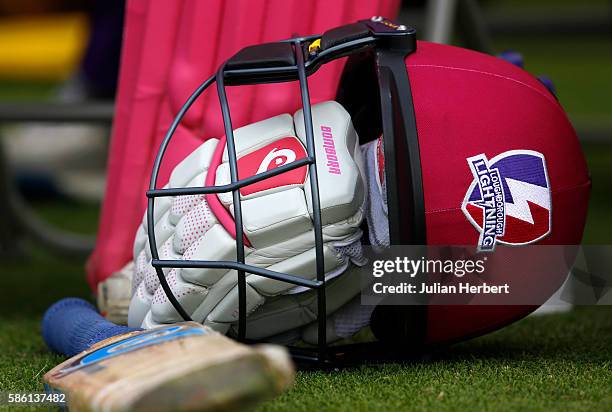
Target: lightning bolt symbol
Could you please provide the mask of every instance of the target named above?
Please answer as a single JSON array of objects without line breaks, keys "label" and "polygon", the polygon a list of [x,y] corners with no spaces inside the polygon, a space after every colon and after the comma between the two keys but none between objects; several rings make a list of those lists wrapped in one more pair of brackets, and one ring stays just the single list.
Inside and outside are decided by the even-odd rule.
[{"label": "lightning bolt symbol", "polygon": [[551,208],[550,195],[549,189],[544,187],[508,178],[506,178],[506,182],[510,190],[514,203],[506,203],[506,215],[534,224],[534,221],[529,206],[528,201],[538,205],[548,210]]}]

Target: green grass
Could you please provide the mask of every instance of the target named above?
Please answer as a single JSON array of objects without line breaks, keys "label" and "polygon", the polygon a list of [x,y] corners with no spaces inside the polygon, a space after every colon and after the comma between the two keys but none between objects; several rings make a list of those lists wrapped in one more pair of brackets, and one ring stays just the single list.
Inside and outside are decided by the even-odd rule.
[{"label": "green grass", "polygon": [[393,364],[378,366],[366,366],[355,369],[332,372],[299,372],[295,388],[263,407],[261,411],[294,410],[484,410],[580,410],[612,410],[612,307],[582,308],[566,314],[527,319],[496,333],[448,349],[438,354],[430,361],[408,365]]},{"label": "green grass", "polygon": [[[299,372],[292,389],[261,407],[261,411],[386,410],[471,410],[512,411],[535,410],[612,411],[612,307],[580,307],[569,313],[527,318],[495,333],[445,349],[426,361],[409,364],[390,364],[327,372]],[[23,255],[3,260],[0,269],[0,391],[33,391],[42,389],[41,376],[63,358],[47,352],[40,336],[39,325],[41,315],[50,304],[65,296],[92,297],[84,279],[84,261],[54,256],[26,242]],[[523,52],[528,70],[535,74],[545,73],[555,80],[561,101],[575,124],[612,129],[612,43],[609,37],[559,36],[553,35],[536,39],[520,36],[495,39],[498,50],[515,49]],[[610,243],[612,223],[612,145],[585,145],[585,153],[594,182],[584,243]],[[45,203],[36,206],[41,215],[51,223],[82,233],[92,233],[97,225],[98,207],[73,203]],[[0,87],[0,98],[30,100],[49,96],[55,85],[3,83]],[[510,11],[527,3],[522,0],[504,0],[501,5]],[[607,0],[576,3],[605,11]],[[560,3],[555,0],[547,0],[536,7],[541,12]],[[570,13],[576,2],[562,1],[559,10]]]},{"label": "green grass", "polygon": [[599,13],[604,14],[609,12],[609,0],[590,0],[579,2],[575,0],[538,0],[534,1],[516,0],[481,0],[485,9],[491,9],[511,15],[522,16],[526,13],[540,13],[546,16],[553,15],[574,15],[577,13]]},{"label": "green grass", "polygon": [[0,99],[8,101],[17,101],[24,102],[44,99],[52,97],[54,92],[58,88],[58,84],[53,82],[39,82],[41,81],[32,82],[3,79],[0,85]]},{"label": "green grass", "polygon": [[[89,291],[84,281],[83,269],[84,261],[56,257],[31,245],[26,245],[25,253],[22,257],[4,258],[0,271],[0,289],[1,293],[0,306],[0,391],[42,391],[42,374],[61,361],[62,357],[50,353],[46,348],[40,335],[40,319],[45,309],[53,302],[67,296],[89,297]],[[35,410],[35,408],[20,408],[20,410]]]},{"label": "green grass", "polygon": [[518,51],[523,55],[525,62],[525,69],[535,75],[545,74],[554,81],[560,101],[574,122],[582,123],[604,123],[609,129],[612,124],[612,99],[608,98],[610,90],[610,73],[612,73],[612,41],[608,38],[592,38],[592,36],[580,35],[569,37],[563,37],[556,41],[551,38],[544,48],[541,41],[529,41],[528,37],[516,35],[512,38],[506,37],[497,39],[496,46],[498,50],[514,49]]},{"label": "green grass", "polygon": [[583,241],[586,244],[612,244],[612,218],[611,214],[612,208],[612,144],[606,145],[585,145],[584,149],[588,165],[592,180],[592,185],[587,222],[585,229]]},{"label": "green grass", "polygon": [[[61,228],[64,230],[82,234],[94,234],[97,228],[99,216],[99,206],[89,203],[82,203],[68,200],[60,203],[51,201],[40,202],[34,205],[36,211],[40,217],[53,226]],[[70,219],[66,219],[67,213],[70,215]]]}]

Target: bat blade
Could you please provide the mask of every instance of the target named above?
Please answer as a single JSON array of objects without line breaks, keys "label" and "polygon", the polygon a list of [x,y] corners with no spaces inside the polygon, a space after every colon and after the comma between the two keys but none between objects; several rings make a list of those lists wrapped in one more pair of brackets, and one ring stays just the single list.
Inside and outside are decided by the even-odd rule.
[{"label": "bat blade", "polygon": [[294,373],[292,364],[285,348],[268,345],[259,348],[243,345],[195,322],[183,322],[164,326],[144,331],[133,331],[106,339],[55,367],[43,377],[48,391],[65,393],[69,411],[168,411],[233,410],[247,409],[285,389],[292,381]]}]

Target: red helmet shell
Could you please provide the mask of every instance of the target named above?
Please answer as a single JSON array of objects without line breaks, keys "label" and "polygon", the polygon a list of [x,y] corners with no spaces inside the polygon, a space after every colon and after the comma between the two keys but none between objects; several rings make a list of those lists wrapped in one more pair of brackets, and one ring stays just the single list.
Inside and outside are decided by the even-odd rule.
[{"label": "red helmet shell", "polygon": [[[514,199],[515,211],[507,210],[506,237],[497,238],[497,247],[530,243],[557,245],[580,244],[586,217],[590,184],[587,167],[576,134],[563,109],[554,96],[534,77],[527,72],[499,58],[460,48],[419,41],[416,52],[405,58],[412,91],[420,149],[428,245],[475,245],[479,243],[481,222],[470,221],[470,191],[475,178],[468,159],[479,155],[491,164],[502,159],[511,174],[517,174],[516,184],[535,184],[537,193],[543,187],[548,191],[550,200]],[[503,326],[528,314],[534,306],[432,306],[428,310],[426,342],[431,343],[449,342],[485,333]],[[528,201],[530,218],[525,218],[525,209],[521,210],[519,202]],[[544,159],[544,177],[538,168],[538,158]],[[535,173],[528,168],[535,164]]]}]

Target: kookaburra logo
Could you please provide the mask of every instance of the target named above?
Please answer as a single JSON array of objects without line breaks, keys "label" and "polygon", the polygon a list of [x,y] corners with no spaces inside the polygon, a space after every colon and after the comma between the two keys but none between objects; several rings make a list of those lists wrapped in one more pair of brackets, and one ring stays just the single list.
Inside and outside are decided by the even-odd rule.
[{"label": "kookaburra logo", "polygon": [[296,155],[294,151],[290,149],[285,148],[283,149],[273,148],[265,157],[262,161],[256,173],[257,174],[267,171],[292,162],[296,160]]}]

